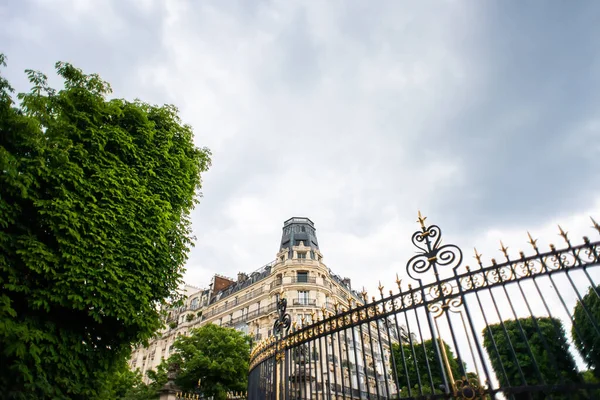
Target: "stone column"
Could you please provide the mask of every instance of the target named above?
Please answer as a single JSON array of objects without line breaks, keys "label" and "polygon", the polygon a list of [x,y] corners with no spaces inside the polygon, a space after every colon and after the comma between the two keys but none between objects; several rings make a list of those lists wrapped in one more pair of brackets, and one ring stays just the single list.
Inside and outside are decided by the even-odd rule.
[{"label": "stone column", "polygon": [[177,393],[180,392],[180,388],[176,385],[174,381],[176,377],[176,373],[179,366],[171,364],[169,367],[167,374],[168,382],[158,391],[159,395],[159,400],[177,400]]}]

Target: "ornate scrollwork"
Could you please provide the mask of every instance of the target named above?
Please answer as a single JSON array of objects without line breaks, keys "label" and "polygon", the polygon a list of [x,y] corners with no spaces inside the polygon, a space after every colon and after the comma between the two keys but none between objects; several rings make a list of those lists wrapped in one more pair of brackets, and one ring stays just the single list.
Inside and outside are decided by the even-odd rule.
[{"label": "ornate scrollwork", "polygon": [[462,262],[462,251],[456,246],[451,244],[441,245],[441,229],[436,225],[425,226],[424,222],[426,218],[419,213],[419,219],[418,221],[421,225],[421,230],[414,233],[412,237],[412,242],[419,250],[418,254],[412,257],[407,264],[407,271],[410,277],[421,282],[421,275],[433,268],[437,280],[439,280],[438,271],[438,266],[450,267],[456,269]]},{"label": "ornate scrollwork", "polygon": [[273,331],[274,335],[283,335],[281,334],[287,335],[288,332],[291,326],[291,318],[289,314],[290,313],[286,313],[287,305],[287,298],[281,297],[277,303],[278,317],[274,323],[273,327]]},{"label": "ornate scrollwork", "polygon": [[461,307],[463,303],[461,297],[454,297],[456,298],[444,299],[446,300],[436,302],[428,305],[427,309],[431,313],[434,318],[438,318],[446,311],[450,311],[456,313],[461,312]]},{"label": "ornate scrollwork", "polygon": [[428,293],[430,299],[433,300],[443,297],[451,295],[454,291],[454,289],[453,285],[449,282],[443,282],[442,284],[436,285],[430,287]]}]

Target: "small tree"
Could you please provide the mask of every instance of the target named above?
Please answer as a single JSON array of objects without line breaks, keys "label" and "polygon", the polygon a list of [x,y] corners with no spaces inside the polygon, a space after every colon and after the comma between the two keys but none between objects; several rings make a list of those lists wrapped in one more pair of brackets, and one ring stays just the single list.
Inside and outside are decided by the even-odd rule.
[{"label": "small tree", "polygon": [[[442,371],[440,364],[440,359],[436,356],[436,352],[433,340],[428,340],[422,343],[407,344],[403,344],[401,349],[399,344],[392,345],[394,359],[396,366],[396,374],[398,381],[402,387],[402,393],[407,395],[408,389],[408,381],[414,390],[413,394],[419,394],[418,379],[420,377],[422,389],[424,394],[431,394],[431,385],[429,377],[429,372],[433,381],[435,393],[441,393],[443,384]],[[454,355],[449,345],[442,341],[447,354],[452,374],[455,380],[461,379],[463,374],[458,359]],[[444,367],[444,371],[449,381],[448,369]],[[427,361],[429,364],[429,371],[427,367]],[[402,351],[404,355],[404,361],[402,357]],[[406,372],[403,365],[406,364]],[[437,341],[439,347],[439,341]]]},{"label": "small tree", "polygon": [[[483,330],[484,345],[491,361],[492,366],[502,387],[517,386],[549,385],[558,384],[564,381],[568,383],[580,382],[574,359],[569,351],[569,347],[565,332],[560,320],[552,318],[537,318],[534,322],[530,317],[517,320],[507,320],[503,322],[507,335],[500,324],[491,325]],[[515,394],[516,399],[529,399],[530,393]],[[532,395],[534,399],[544,399],[546,394],[538,393]],[[497,348],[497,352],[492,341],[492,336]],[[553,395],[554,398],[563,398],[558,395]],[[519,323],[523,330],[523,336]]]},{"label": "small tree", "polygon": [[600,298],[598,294],[600,291],[600,285],[595,288],[590,287],[587,293],[582,299],[583,303],[578,301],[574,309],[573,315],[574,323],[571,330],[572,339],[575,345],[582,357],[587,363],[588,367],[592,369],[596,377],[600,378],[600,335],[595,327],[600,327]]},{"label": "small tree", "polygon": [[[179,336],[173,345],[175,352],[169,359],[164,361],[163,364],[169,364],[174,363],[180,366],[177,377],[176,382],[184,391],[198,391],[207,396],[213,396],[217,399],[224,399],[227,391],[245,391],[247,387],[247,380],[250,352],[250,337],[234,329],[220,327],[213,324],[208,324],[191,331],[189,336]],[[166,370],[163,365],[162,370]]]}]

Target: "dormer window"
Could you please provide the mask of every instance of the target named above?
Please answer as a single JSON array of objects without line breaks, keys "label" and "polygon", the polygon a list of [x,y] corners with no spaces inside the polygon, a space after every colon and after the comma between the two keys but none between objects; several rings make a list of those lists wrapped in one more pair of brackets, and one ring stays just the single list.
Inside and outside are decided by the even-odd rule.
[{"label": "dormer window", "polygon": [[305,252],[298,252],[297,255],[299,259],[306,259],[307,257],[306,258],[307,253]]}]

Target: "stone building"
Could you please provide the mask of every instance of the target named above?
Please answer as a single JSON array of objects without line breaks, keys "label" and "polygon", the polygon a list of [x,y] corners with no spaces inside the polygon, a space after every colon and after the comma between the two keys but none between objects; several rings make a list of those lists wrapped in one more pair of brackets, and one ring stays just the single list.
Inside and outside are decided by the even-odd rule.
[{"label": "stone building", "polygon": [[155,369],[164,358],[168,358],[172,351],[172,346],[177,336],[188,334],[191,329],[210,323],[237,329],[252,336],[257,340],[270,336],[272,327],[277,314],[277,301],[281,291],[288,300],[288,311],[294,322],[311,323],[311,314],[323,308],[333,312],[335,303],[346,304],[349,298],[360,304],[364,303],[361,296],[351,288],[351,281],[335,274],[323,263],[323,256],[319,248],[314,224],[310,219],[294,217],[284,222],[281,242],[275,260],[251,273],[239,273],[236,280],[215,274],[208,288],[199,288],[188,285],[184,286],[185,304],[179,308],[169,310],[166,328],[157,334],[147,347],[134,348],[129,364],[132,369],[139,369],[145,377],[147,370]]}]

